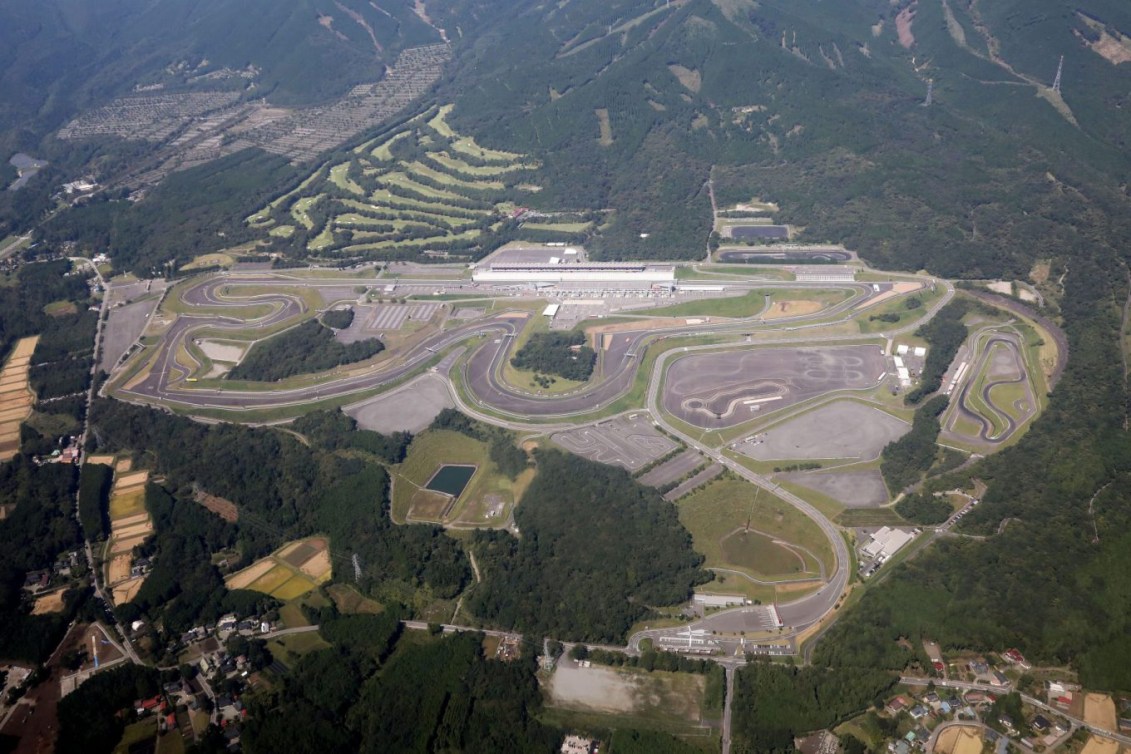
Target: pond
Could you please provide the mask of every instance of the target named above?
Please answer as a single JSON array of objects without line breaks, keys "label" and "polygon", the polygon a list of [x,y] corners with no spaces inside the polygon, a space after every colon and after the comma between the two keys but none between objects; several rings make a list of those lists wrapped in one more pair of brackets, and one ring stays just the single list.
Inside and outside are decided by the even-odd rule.
[{"label": "pond", "polygon": [[426,489],[443,493],[458,498],[466,487],[476,470],[476,465],[443,465],[432,477],[426,485]]}]

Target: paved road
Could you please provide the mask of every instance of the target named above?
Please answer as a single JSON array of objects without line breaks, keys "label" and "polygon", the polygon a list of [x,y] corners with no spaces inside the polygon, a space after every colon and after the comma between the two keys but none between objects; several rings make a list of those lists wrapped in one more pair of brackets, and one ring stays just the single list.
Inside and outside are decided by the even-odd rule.
[{"label": "paved road", "polygon": [[[78,460],[80,467],[86,460],[85,440],[88,435],[92,404],[95,391],[95,384],[100,362],[99,358],[104,326],[108,315],[108,306],[109,296],[103,277],[91,260],[80,257],[74,257],[69,259],[76,264],[89,266],[96,276],[103,290],[91,359],[90,382],[86,396],[86,407],[82,429],[78,440],[80,451]],[[96,598],[103,603],[103,607],[121,641],[121,649],[130,661],[136,664],[142,663],[122,626],[114,619],[112,614],[113,602],[104,589],[89,538],[84,530],[84,551]],[[79,507],[80,489],[76,488],[74,499],[74,516],[81,529],[82,525]]]},{"label": "paved road", "polygon": [[734,664],[726,664],[724,668],[726,675],[726,686],[724,711],[722,725],[722,754],[730,754],[732,739],[731,735],[732,725],[732,714],[736,668]]}]

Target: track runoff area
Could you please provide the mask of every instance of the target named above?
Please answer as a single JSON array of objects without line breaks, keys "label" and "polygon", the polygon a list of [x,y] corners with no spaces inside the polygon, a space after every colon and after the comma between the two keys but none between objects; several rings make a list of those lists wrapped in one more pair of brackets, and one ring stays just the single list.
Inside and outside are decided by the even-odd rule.
[{"label": "track runoff area", "polygon": [[[586,262],[583,249],[519,245],[504,248],[475,267],[430,265],[390,271],[232,271],[182,280],[168,290],[133,346],[118,361],[105,390],[119,399],[165,407],[180,413],[230,421],[283,421],[317,408],[346,407],[352,415],[383,414],[382,401],[402,402],[417,381],[427,380],[433,400],[411,413],[419,426],[446,405],[602,462],[616,464],[664,484],[669,499],[689,501],[736,476],[752,494],[797,510],[824,534],[823,557],[792,549],[806,576],[781,578],[727,565],[725,546],[713,570],[720,574],[733,570],[750,588],[729,593],[720,577],[698,601],[704,617],[686,627],[642,632],[631,639],[634,647],[647,637],[665,648],[731,654],[755,651],[785,654],[820,627],[843,599],[852,560],[835,519],[845,508],[889,503],[887,491],[876,485],[879,449],[908,430],[911,415],[901,402],[922,367],[925,344],[913,334],[956,294],[948,282],[923,276],[881,273],[858,265],[718,265],[680,268],[659,264],[598,264]],[[387,347],[373,359],[265,384],[225,378],[255,345],[336,309],[353,309],[353,323],[333,336],[344,343],[378,336]],[[592,379],[584,383],[547,387],[509,366],[510,357],[534,332],[579,329],[599,355]],[[976,373],[992,376],[976,387],[991,396],[991,406],[1018,406],[1016,375],[1009,371],[1009,338],[1000,335],[970,349],[989,354]],[[991,438],[1007,431],[989,421]]]}]

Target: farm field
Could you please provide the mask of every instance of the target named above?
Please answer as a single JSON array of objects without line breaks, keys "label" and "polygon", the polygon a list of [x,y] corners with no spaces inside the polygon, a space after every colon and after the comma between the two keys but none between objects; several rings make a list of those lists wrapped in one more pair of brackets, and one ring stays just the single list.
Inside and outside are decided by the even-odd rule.
[{"label": "farm field", "polygon": [[[269,237],[288,239],[326,257],[359,255],[378,257],[399,251],[440,247],[457,256],[474,257],[532,188],[522,182],[536,164],[521,154],[488,149],[455,131],[446,121],[451,105],[431,109],[391,132],[357,147],[346,156],[322,165],[295,189],[246,218],[249,226]],[[548,224],[531,229],[543,234],[567,236],[588,229],[588,223]]]},{"label": "farm field", "polygon": [[114,603],[118,605],[131,601],[143,584],[145,575],[133,573],[134,558],[132,550],[153,533],[153,524],[145,505],[145,492],[149,477],[149,471],[132,471],[127,459],[122,459],[115,464],[115,476],[109,500],[109,515],[111,526],[111,533],[104,550],[104,560],[106,564],[106,583],[111,592]]},{"label": "farm field", "polygon": [[34,402],[34,396],[28,385],[28,377],[31,359],[39,339],[39,335],[18,340],[0,374],[0,462],[8,461],[19,452],[20,425],[31,413]]},{"label": "farm field", "polygon": [[[472,527],[477,526],[499,527],[505,525],[511,510],[533,478],[535,471],[531,468],[523,472],[513,481],[499,472],[489,455],[487,444],[459,433],[447,430],[426,430],[414,438],[405,461],[390,470],[393,476],[392,515],[395,523],[422,521]],[[455,496],[439,491],[435,481],[441,468],[454,466],[474,467],[474,471],[460,493]]]},{"label": "farm field", "polygon": [[722,478],[715,481],[683,498],[677,505],[680,520],[692,535],[694,549],[706,556],[706,568],[737,572],[738,576],[728,573],[727,590],[737,590],[742,583],[811,580],[819,578],[825,564],[833,563],[830,546],[817,525],[791,506],[752,486],[734,478]]},{"label": "farm field", "polygon": [[332,575],[329,541],[323,537],[312,537],[291,542],[242,570],[226,577],[225,584],[228,589],[245,589],[264,593],[283,601],[295,599],[314,590],[318,585],[329,581]]}]

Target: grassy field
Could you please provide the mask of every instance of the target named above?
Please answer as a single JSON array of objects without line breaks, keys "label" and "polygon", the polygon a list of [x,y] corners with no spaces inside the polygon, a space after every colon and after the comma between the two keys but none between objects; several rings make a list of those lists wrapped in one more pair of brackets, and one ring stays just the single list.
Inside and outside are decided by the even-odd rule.
[{"label": "grassy field", "polygon": [[677,503],[680,520],[691,533],[695,549],[705,555],[707,567],[732,569],[761,580],[772,581],[820,576],[822,562],[832,564],[833,556],[829,544],[816,524],[791,506],[754,486],[736,478],[721,478],[692,493]]},{"label": "grassy field", "polygon": [[[501,473],[490,459],[487,444],[459,433],[446,430],[426,430],[415,437],[405,461],[392,469],[394,480],[392,511],[394,521],[421,520],[469,525],[501,526],[507,520],[510,510],[533,478],[533,470],[529,470],[513,481]],[[458,498],[454,501],[438,493],[427,492],[422,489],[443,464],[471,464],[478,468]]]},{"label": "grassy field", "polygon": [[318,650],[330,648],[332,645],[324,640],[317,631],[307,632],[287,635],[268,641],[267,646],[273,657],[279,660],[289,667],[293,665],[301,656]]}]

